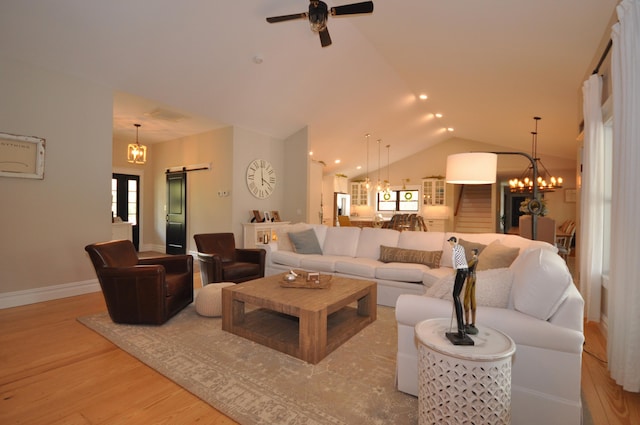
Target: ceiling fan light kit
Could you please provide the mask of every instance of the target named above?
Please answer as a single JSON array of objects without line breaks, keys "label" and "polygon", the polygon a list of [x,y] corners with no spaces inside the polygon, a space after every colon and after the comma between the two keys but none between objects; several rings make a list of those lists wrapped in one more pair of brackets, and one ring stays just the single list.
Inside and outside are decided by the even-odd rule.
[{"label": "ceiling fan light kit", "polygon": [[267,22],[272,23],[282,22],[291,20],[302,19],[308,19],[312,31],[319,34],[322,47],[326,47],[332,44],[331,38],[327,28],[327,22],[329,14],[333,16],[372,13],[374,7],[372,1],[361,2],[339,6],[329,8],[325,2],[317,0],[310,0],[308,12],[271,17],[266,18]]}]

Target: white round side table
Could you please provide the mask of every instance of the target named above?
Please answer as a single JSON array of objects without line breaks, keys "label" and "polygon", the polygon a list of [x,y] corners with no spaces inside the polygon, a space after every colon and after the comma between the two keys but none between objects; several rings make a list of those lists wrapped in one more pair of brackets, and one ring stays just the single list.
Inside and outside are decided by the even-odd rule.
[{"label": "white round side table", "polygon": [[499,331],[482,325],[478,326],[479,334],[472,336],[475,346],[453,345],[444,334],[450,330],[450,319],[430,319],[418,323],[415,327],[415,332],[419,345],[419,424],[470,424],[481,425],[511,424],[511,358],[515,351],[516,345],[510,337]]}]

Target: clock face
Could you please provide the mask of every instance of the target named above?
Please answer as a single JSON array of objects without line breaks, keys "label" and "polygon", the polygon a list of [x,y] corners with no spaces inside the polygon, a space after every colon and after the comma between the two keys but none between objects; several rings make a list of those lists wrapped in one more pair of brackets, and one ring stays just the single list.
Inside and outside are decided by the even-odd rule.
[{"label": "clock face", "polygon": [[272,166],[267,160],[257,159],[250,163],[247,170],[246,179],[248,188],[255,197],[262,199],[268,198],[272,194],[275,187],[277,179],[275,171]]}]

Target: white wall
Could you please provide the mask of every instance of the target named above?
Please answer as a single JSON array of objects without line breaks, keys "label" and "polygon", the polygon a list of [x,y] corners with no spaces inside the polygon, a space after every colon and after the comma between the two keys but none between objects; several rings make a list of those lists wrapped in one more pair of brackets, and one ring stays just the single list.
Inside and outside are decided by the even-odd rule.
[{"label": "white wall", "polygon": [[[0,131],[15,134],[46,138],[45,169],[45,180],[36,180],[0,177],[0,240],[0,307],[11,305],[8,296],[24,295],[23,291],[60,285],[82,285],[88,282],[95,284],[95,273],[83,247],[89,243],[110,239],[111,231],[110,195],[112,116],[112,91],[107,87],[13,61],[0,57]],[[30,294],[25,297],[37,302],[40,298],[38,294]],[[22,297],[23,304],[30,301]]]},{"label": "white wall", "polygon": [[[242,247],[243,233],[242,223],[250,222],[253,210],[259,210],[260,212],[278,210],[283,221],[291,219],[283,210],[286,188],[287,177],[285,168],[284,151],[284,141],[249,130],[234,126],[233,147],[233,157],[228,159],[233,165],[233,186],[231,194],[232,202],[232,230],[236,237],[236,244]],[[265,199],[260,199],[253,196],[246,185],[246,174],[249,163],[256,159],[263,159],[269,161],[275,171],[277,178],[275,189],[271,196]]]}]

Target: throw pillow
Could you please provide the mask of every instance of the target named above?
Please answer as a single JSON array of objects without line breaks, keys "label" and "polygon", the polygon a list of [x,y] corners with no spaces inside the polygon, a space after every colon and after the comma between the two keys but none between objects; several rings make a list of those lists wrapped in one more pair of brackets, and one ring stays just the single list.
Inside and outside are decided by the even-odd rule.
[{"label": "throw pillow", "polygon": [[381,245],[380,248],[380,256],[379,261],[386,263],[392,262],[424,264],[431,268],[439,268],[442,251],[425,251],[419,250],[398,248]]},{"label": "throw pillow", "polygon": [[473,249],[478,249],[478,255],[480,255],[487,246],[487,245],[475,242],[468,241],[463,239],[458,239],[458,244],[464,247],[467,261],[468,262],[470,261],[473,255],[471,251]]},{"label": "throw pillow", "polygon": [[519,311],[542,320],[548,320],[556,311],[559,306],[566,297],[569,285],[573,284],[571,275],[563,259],[552,251],[545,249],[536,249],[524,253],[511,267],[514,274],[514,278],[512,295],[514,308]]},{"label": "throw pillow", "polygon": [[477,271],[509,267],[517,257],[519,254],[520,249],[516,247],[509,247],[496,240],[483,249],[478,258]]},{"label": "throw pillow", "polygon": [[309,229],[299,232],[290,232],[288,235],[291,242],[296,253],[305,254],[323,254],[321,249],[314,230],[313,229]]},{"label": "throw pillow", "polygon": [[[502,268],[476,272],[476,305],[501,308],[507,308],[511,292],[514,276],[513,272],[507,268]],[[452,293],[454,284],[455,274],[453,273],[440,279],[436,282],[423,294],[430,297],[451,300],[453,299]]]},{"label": "throw pillow", "polygon": [[293,248],[290,239],[288,235],[291,232],[299,232],[307,229],[310,227],[304,223],[297,223],[295,224],[287,225],[279,227],[274,227],[278,244],[278,250],[292,252]]}]

